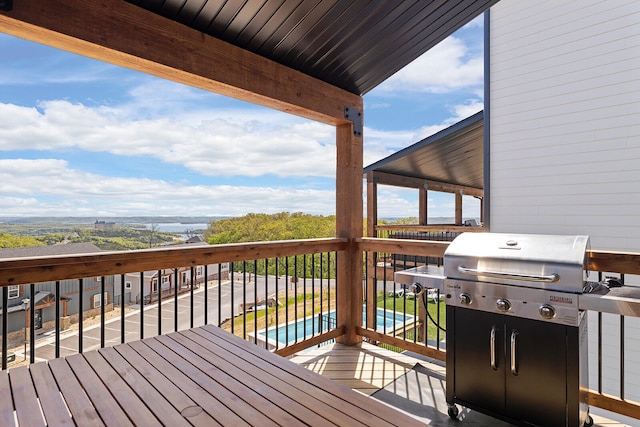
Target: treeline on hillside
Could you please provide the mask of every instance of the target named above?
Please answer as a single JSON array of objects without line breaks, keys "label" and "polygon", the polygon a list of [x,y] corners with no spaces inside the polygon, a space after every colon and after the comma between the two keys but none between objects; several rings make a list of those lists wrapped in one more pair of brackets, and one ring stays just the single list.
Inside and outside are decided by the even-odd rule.
[{"label": "treeline on hillside", "polygon": [[335,237],[336,216],[318,216],[301,213],[282,212],[275,214],[267,214],[251,213],[241,217],[225,219],[212,222],[204,235],[204,239],[211,244],[222,244],[246,242],[267,241]]},{"label": "treeline on hillside", "polygon": [[87,242],[92,243],[101,249],[114,251],[123,250],[145,249],[171,243],[176,243],[176,236],[170,233],[165,233],[154,230],[141,230],[122,228],[114,228],[116,229],[98,230],[77,230],[75,235],[69,240],[74,243]]},{"label": "treeline on hillside", "polygon": [[[211,244],[222,244],[248,242],[319,238],[335,236],[335,216],[317,216],[301,213],[293,213],[283,212],[275,214],[260,214],[252,213],[242,217],[226,219],[212,222],[205,233],[205,240]],[[254,262],[239,262],[233,263],[232,271],[237,272],[244,272],[261,275],[267,274],[294,278],[334,278],[335,254],[323,254],[258,260]]]},{"label": "treeline on hillside", "polygon": [[29,236],[19,236],[13,235],[6,233],[0,233],[0,248],[4,249],[9,248],[29,247],[36,246],[43,246],[45,243],[33,237]]},{"label": "treeline on hillside", "polygon": [[142,230],[123,228],[116,228],[109,230],[77,229],[73,231],[49,233],[38,236],[34,236],[5,233],[0,233],[0,249],[7,248],[29,247],[69,243],[92,243],[101,249],[114,251],[123,250],[143,249],[178,242],[175,234],[160,232],[156,230]]}]

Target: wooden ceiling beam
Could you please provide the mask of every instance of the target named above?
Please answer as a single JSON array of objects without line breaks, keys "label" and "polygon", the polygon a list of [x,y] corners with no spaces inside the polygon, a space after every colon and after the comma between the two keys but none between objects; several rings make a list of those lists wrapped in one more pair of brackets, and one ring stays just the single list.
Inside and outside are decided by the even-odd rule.
[{"label": "wooden ceiling beam", "polygon": [[375,180],[378,184],[421,189],[427,187],[429,191],[435,191],[452,193],[456,193],[462,189],[464,195],[479,197],[483,197],[484,193],[483,189],[436,181],[425,179],[392,174],[378,171],[374,171],[366,174],[367,181]]},{"label": "wooden ceiling beam", "polygon": [[333,125],[342,125],[348,123],[344,118],[344,107],[348,106],[362,111],[362,97],[351,93],[210,36],[121,0],[22,0],[13,2],[13,10],[0,13],[0,31],[12,35],[198,88]]}]

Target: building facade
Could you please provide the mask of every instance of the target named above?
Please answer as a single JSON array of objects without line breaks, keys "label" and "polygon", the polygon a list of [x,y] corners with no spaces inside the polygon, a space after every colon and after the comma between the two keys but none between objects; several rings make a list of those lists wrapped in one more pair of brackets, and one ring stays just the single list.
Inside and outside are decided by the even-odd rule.
[{"label": "building facade", "polygon": [[[2,307],[2,316],[7,315],[9,334],[18,333],[24,330],[25,326],[29,326],[30,312],[34,310],[34,328],[38,332],[53,328],[56,320],[56,293],[60,294],[60,315],[63,327],[67,326],[72,322],[77,322],[81,304],[85,317],[90,310],[98,309],[103,305],[109,305],[113,303],[114,296],[114,277],[109,275],[104,277],[90,277],[80,280],[66,280],[55,282],[30,283],[8,286],[8,302],[7,307]],[[0,258],[39,257],[98,253],[102,250],[91,243],[71,243],[73,244],[43,246],[20,248],[0,249]]]}]

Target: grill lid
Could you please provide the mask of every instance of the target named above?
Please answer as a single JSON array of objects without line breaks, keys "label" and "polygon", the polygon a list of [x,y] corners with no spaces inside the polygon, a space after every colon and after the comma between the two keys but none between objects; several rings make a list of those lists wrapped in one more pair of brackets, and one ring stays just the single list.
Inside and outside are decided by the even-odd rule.
[{"label": "grill lid", "polygon": [[462,233],[450,244],[444,255],[444,274],[449,279],[471,280],[537,288],[575,293],[582,293],[584,278],[583,268],[587,265],[586,259],[589,242],[589,236],[544,235],[492,233]]}]

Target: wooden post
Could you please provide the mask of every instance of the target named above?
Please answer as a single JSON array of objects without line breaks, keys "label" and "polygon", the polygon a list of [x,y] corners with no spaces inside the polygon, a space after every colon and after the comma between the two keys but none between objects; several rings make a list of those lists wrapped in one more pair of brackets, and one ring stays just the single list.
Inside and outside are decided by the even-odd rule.
[{"label": "wooden post", "polygon": [[362,284],[363,264],[362,253],[357,251],[354,239],[363,237],[363,205],[362,201],[363,187],[362,171],[363,167],[363,137],[354,135],[353,122],[336,126],[337,169],[336,174],[336,237],[351,239],[349,247],[346,251],[338,252],[338,266],[337,279],[339,287],[337,306],[337,323],[345,325],[345,334],[336,340],[347,345],[355,345],[361,343],[362,339],[356,332],[356,326],[362,326],[362,316],[363,288]]},{"label": "wooden post", "polygon": [[455,224],[458,225],[462,225],[462,193],[460,190],[455,193]]},{"label": "wooden post", "polygon": [[428,225],[427,213],[428,215],[428,190],[426,186],[423,188],[419,189],[419,225]]}]

